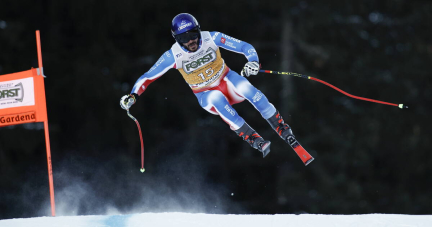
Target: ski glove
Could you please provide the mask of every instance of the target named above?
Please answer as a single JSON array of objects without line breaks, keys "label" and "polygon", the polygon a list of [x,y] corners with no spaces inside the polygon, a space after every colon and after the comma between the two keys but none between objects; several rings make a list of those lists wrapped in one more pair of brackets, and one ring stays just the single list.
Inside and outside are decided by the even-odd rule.
[{"label": "ski glove", "polygon": [[247,62],[241,72],[241,75],[244,77],[249,77],[251,75],[257,75],[259,71],[260,67],[260,64],[258,62],[254,61],[250,62]]},{"label": "ski glove", "polygon": [[136,101],[136,99],[137,95],[133,93],[131,94],[122,96],[120,101],[120,105],[122,109],[128,110]]}]

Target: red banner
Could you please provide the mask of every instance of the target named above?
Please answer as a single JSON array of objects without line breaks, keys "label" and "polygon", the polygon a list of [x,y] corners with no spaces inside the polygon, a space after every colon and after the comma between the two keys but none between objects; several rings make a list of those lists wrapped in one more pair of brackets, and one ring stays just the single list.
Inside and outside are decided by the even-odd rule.
[{"label": "red banner", "polygon": [[38,69],[31,69],[26,71],[3,75],[0,76],[0,127],[5,126],[33,122],[43,122],[47,120],[46,104],[44,82],[44,78],[37,73]]}]

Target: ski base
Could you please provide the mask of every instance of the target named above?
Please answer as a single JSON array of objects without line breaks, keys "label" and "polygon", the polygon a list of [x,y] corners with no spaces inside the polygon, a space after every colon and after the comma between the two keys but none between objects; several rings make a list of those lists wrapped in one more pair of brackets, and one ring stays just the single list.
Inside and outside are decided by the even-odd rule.
[{"label": "ski base", "polygon": [[293,136],[289,136],[287,139],[288,144],[293,148],[297,155],[298,155],[305,165],[306,166],[311,163],[314,159],[300,144]]}]

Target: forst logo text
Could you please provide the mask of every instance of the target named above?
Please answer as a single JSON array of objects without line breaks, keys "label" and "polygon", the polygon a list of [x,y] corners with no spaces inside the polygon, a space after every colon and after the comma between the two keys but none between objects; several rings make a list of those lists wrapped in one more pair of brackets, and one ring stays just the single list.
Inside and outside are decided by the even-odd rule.
[{"label": "forst logo text", "polygon": [[201,57],[196,60],[192,61],[184,62],[183,66],[183,70],[187,73],[189,73],[194,70],[208,63],[209,62],[214,61],[216,58],[216,52],[210,48],[207,51],[207,52],[208,53]]},{"label": "forst logo text", "polygon": [[212,53],[209,53],[203,56],[203,57],[189,63],[185,65],[185,66],[188,72],[189,71],[192,69],[195,69],[204,64],[212,60],[213,58]]},{"label": "forst logo text", "polygon": [[22,83],[19,83],[12,87],[0,88],[0,101],[8,100],[12,99],[23,102],[24,91],[23,93],[23,87]]},{"label": "forst logo text", "polygon": [[0,90],[0,99],[9,98],[13,98],[18,96],[18,94],[19,88],[14,88],[12,89],[4,90]]}]

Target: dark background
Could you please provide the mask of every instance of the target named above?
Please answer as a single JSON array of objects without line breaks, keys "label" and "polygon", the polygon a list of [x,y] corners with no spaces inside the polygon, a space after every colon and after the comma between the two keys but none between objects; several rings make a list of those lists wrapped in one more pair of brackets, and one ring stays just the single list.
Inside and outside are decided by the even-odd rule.
[{"label": "dark background", "polygon": [[[125,1],[17,1],[8,0],[0,2],[0,75],[37,68],[35,30],[40,29],[41,35],[54,179],[57,215],[84,215],[169,211],[244,214],[309,213],[338,214],[379,213],[432,214],[431,195],[432,172],[430,107],[432,99],[431,67],[432,61],[432,2],[419,0],[311,1]],[[129,93],[134,83],[175,42],[170,33],[171,18],[181,12],[188,12],[196,17],[204,31],[219,31],[250,43],[257,49],[263,69],[298,72],[324,80],[354,95],[408,105],[407,110],[350,98],[318,82],[287,76],[260,74],[249,79],[280,111],[302,145],[316,158],[307,168],[288,145],[283,142],[250,104],[246,102],[233,106],[241,116],[265,138],[272,141],[272,152],[264,159],[231,131],[226,123],[202,109],[177,70],[171,70],[149,86],[130,111],[141,123],[145,146],[145,174],[140,173],[140,148],[137,127],[119,106],[119,97]],[[0,219],[50,215],[48,182],[43,123],[36,123],[0,128]],[[238,73],[246,62],[245,56],[222,50],[222,54],[228,66]]]}]

